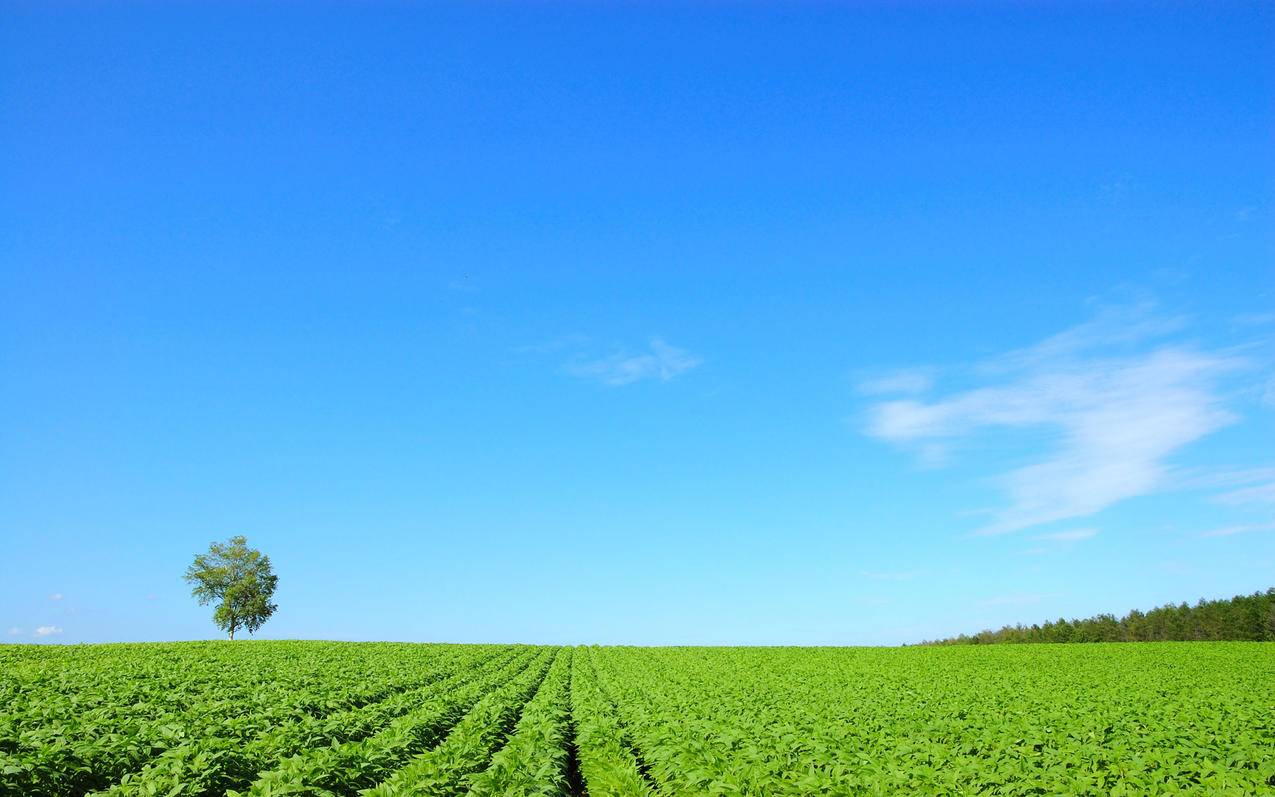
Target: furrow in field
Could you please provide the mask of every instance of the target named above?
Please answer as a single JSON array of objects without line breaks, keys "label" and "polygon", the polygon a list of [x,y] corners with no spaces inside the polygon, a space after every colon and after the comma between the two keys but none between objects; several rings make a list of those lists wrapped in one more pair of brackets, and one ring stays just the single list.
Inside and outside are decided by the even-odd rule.
[{"label": "furrow in field", "polygon": [[[705,793],[724,794],[751,793],[747,790],[732,791],[729,784],[740,765],[738,744],[747,739],[747,734],[729,726],[704,721],[703,712],[715,702],[704,693],[712,685],[695,678],[691,669],[674,670],[659,666],[659,656],[644,656],[632,649],[611,649],[592,657],[599,688],[615,707],[622,739],[634,752],[642,775],[658,789],[676,794]],[[735,723],[747,728],[747,712],[741,711],[732,715]],[[607,665],[627,664],[620,675],[613,674]],[[764,737],[764,729],[757,730],[756,738]]]},{"label": "furrow in field", "polygon": [[566,647],[558,655],[535,696],[524,708],[512,735],[492,759],[487,768],[469,778],[469,794],[478,797],[566,797],[571,794],[570,769],[570,712],[569,691],[573,651]]},{"label": "furrow in field", "polygon": [[379,785],[358,792],[365,797],[433,797],[465,793],[466,777],[483,768],[517,721],[523,709],[545,679],[551,667],[551,662],[565,653],[560,650],[545,658],[511,682],[489,694],[479,701],[436,748],[417,756]]},{"label": "furrow in field", "polygon": [[[672,667],[663,652],[651,657],[630,649],[615,649],[597,657],[601,687],[613,696],[634,747],[643,749],[651,778],[670,793],[726,795],[764,793],[777,796],[840,793],[846,784],[833,784],[840,771],[823,760],[809,758],[809,733],[798,726],[809,710],[794,716],[790,705],[766,693],[760,694],[730,678],[703,659],[684,657]],[[758,745],[757,739],[772,739],[772,744]],[[736,654],[728,651],[720,653],[721,660]]]},{"label": "furrow in field", "polygon": [[571,707],[570,697],[571,687],[569,681],[568,690],[568,711],[566,722],[567,755],[565,779],[565,797],[585,797],[587,793],[580,767],[580,759],[576,725]]},{"label": "furrow in field", "polygon": [[649,797],[655,793],[653,785],[645,775],[635,751],[624,742],[625,734],[614,704],[601,690],[590,651],[580,648],[573,658],[571,686],[572,717],[575,729],[575,742],[578,753],[580,777],[588,794],[621,797]]},{"label": "furrow in field", "polygon": [[137,772],[125,775],[122,781],[103,794],[113,797],[149,797],[153,795],[181,794],[186,797],[221,794],[228,789],[245,787],[259,773],[281,759],[307,749],[357,740],[376,732],[392,720],[409,712],[422,702],[433,699],[473,679],[476,673],[495,670],[514,657],[515,649],[488,651],[476,656],[460,655],[440,660],[436,665],[403,681],[400,688],[379,701],[348,710],[332,712],[323,716],[302,716],[265,731],[246,741],[232,734],[215,734],[193,740],[166,751]]},{"label": "furrow in field", "polygon": [[436,744],[486,694],[513,679],[518,680],[537,668],[551,653],[542,649],[531,649],[497,670],[481,674],[465,684],[441,693],[409,713],[394,720],[382,731],[364,739],[326,747],[313,748],[284,760],[277,767],[261,774],[243,793],[232,790],[226,793],[232,797],[239,794],[263,797],[270,795],[315,795],[352,794],[358,789],[375,783],[418,753]]}]

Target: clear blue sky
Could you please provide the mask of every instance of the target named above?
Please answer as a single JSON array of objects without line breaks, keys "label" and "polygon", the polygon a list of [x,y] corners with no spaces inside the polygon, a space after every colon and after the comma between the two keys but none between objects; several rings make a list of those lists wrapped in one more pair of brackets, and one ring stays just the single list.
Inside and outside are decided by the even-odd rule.
[{"label": "clear blue sky", "polygon": [[1267,4],[847,8],[492,6],[153,5],[4,4],[0,41],[0,630],[8,641],[58,642],[200,638],[219,635],[180,577],[193,554],[236,533],[270,553],[280,576],[279,612],[259,636],[352,639],[669,643],[897,643],[993,626],[1243,593],[1275,585],[1275,8]]}]

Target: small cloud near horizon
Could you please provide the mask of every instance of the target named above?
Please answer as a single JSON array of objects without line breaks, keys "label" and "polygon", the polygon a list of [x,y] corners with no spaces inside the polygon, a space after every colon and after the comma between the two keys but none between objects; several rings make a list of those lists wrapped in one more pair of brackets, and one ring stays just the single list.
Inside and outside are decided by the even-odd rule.
[{"label": "small cloud near horizon", "polygon": [[61,627],[53,625],[38,626],[33,633],[35,637],[39,638],[63,634],[63,630]]}]

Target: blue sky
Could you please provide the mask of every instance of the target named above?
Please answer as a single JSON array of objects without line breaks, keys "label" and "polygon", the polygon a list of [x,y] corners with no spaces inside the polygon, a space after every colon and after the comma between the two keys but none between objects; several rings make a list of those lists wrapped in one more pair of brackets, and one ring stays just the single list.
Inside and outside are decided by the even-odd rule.
[{"label": "blue sky", "polygon": [[65,6],[6,4],[0,36],[0,624],[10,642],[158,640],[217,636],[180,576],[208,542],[242,533],[274,559],[280,610],[259,637],[539,642],[893,644],[987,627],[1249,592],[1275,585],[1275,148],[1275,13],[1269,5],[892,7],[456,6]]}]

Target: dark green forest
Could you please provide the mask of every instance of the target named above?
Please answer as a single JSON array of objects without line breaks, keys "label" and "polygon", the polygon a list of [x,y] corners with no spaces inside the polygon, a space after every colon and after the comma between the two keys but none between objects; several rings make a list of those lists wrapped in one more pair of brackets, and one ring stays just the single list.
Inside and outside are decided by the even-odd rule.
[{"label": "dark green forest", "polygon": [[931,645],[1159,641],[1275,641],[1275,587],[1265,591],[1224,599],[1165,605],[1145,612],[1134,610],[1119,618],[1107,613],[1083,619],[1048,621],[1042,624],[1006,626],[998,630],[985,630],[975,634],[921,643]]}]

